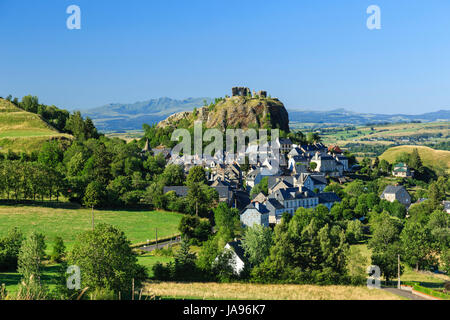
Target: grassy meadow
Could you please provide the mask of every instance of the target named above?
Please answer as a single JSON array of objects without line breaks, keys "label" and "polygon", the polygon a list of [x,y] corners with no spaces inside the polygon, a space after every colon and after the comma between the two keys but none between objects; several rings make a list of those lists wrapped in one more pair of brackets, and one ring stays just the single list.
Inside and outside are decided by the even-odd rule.
[{"label": "grassy meadow", "polygon": [[412,153],[416,147],[424,165],[432,168],[449,170],[450,166],[450,151],[438,150],[423,146],[406,145],[404,146],[400,146],[389,148],[379,157],[381,161],[383,159],[391,163],[393,163],[400,154],[405,153]]},{"label": "grassy meadow", "polygon": [[239,283],[186,283],[164,282],[148,282],[145,287],[144,292],[146,295],[160,297],[164,299],[195,299],[214,300],[218,299],[245,300],[402,300],[399,296],[390,293],[383,290],[371,290],[364,286],[328,286],[306,285],[259,284]]},{"label": "grassy meadow", "polygon": [[[25,234],[35,231],[39,232],[45,235],[48,244],[52,244],[56,236],[61,236],[64,240],[67,247],[70,248],[73,244],[78,234],[92,228],[92,217],[91,210],[82,208],[76,209],[51,208],[27,205],[0,205],[0,237],[5,235],[10,229],[16,226]],[[107,223],[115,226],[124,231],[129,240],[133,243],[144,242],[148,239],[154,239],[157,227],[158,237],[163,237],[178,233],[178,225],[182,215],[178,213],[154,211],[99,210],[94,210],[94,220],[96,224],[101,223]]]},{"label": "grassy meadow", "polygon": [[43,143],[51,138],[61,138],[72,139],[71,135],[61,133],[49,125],[36,114],[27,112],[4,100],[0,99],[0,152],[6,152],[9,150],[16,152],[32,152],[40,149]]}]

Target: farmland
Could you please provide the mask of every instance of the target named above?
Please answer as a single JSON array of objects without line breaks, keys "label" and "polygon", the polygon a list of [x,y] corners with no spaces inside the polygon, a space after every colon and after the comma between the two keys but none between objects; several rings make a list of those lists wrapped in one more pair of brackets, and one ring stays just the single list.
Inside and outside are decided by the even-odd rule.
[{"label": "farmland", "polygon": [[191,283],[157,282],[150,282],[146,284],[144,291],[146,295],[160,297],[168,299],[198,299],[211,300],[220,299],[243,300],[400,300],[400,297],[383,290],[371,290],[364,286],[340,286],[294,285],[268,284],[230,283]]},{"label": "farmland", "polygon": [[46,123],[39,115],[25,111],[4,100],[0,99],[0,152],[6,152],[9,150],[16,152],[30,152],[39,150],[43,143],[53,138],[64,139],[72,139],[71,135],[61,133]]},{"label": "farmland", "polygon": [[[70,248],[79,233],[92,229],[92,218],[90,209],[73,209],[49,208],[33,206],[17,205],[12,206],[2,205],[0,208],[0,237],[5,235],[11,228],[18,227],[24,234],[28,234],[32,231],[40,232],[45,235],[48,243],[51,244],[56,236],[60,236],[64,239],[66,246]],[[154,239],[157,227],[158,237],[168,236],[177,233],[177,230],[181,215],[177,213],[154,211],[99,210],[94,210],[95,223],[107,223],[115,226],[122,230],[132,243],[144,242],[148,239]]]}]

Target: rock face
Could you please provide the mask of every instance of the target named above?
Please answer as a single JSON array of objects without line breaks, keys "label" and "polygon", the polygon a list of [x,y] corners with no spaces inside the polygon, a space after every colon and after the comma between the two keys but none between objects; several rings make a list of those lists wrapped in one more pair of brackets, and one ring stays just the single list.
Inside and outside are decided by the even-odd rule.
[{"label": "rock face", "polygon": [[233,128],[245,129],[250,128],[280,129],[289,133],[289,119],[288,114],[282,102],[275,98],[267,98],[267,93],[261,90],[258,95],[251,97],[249,88],[233,88],[233,92],[234,96],[220,100],[214,104],[200,108],[191,112],[182,112],[174,114],[159,123],[156,127],[165,127],[169,126],[178,127],[189,127],[193,126],[194,121],[201,120],[206,128],[218,128],[223,130]]}]

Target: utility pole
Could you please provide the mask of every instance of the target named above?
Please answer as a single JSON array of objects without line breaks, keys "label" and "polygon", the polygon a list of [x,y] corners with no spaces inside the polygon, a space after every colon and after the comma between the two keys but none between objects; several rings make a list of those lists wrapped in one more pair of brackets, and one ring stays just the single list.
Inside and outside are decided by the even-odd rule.
[{"label": "utility pole", "polygon": [[92,206],[92,229],[94,232],[94,206]]},{"label": "utility pole", "polygon": [[400,272],[400,254],[398,254],[398,289],[401,289]]}]

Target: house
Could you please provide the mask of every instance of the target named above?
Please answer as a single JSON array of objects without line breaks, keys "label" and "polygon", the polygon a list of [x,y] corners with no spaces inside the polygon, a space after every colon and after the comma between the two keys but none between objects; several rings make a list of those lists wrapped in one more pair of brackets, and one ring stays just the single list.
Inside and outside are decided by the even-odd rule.
[{"label": "house", "polygon": [[240,218],[241,224],[245,227],[252,227],[255,225],[260,225],[265,227],[269,227],[269,211],[264,204],[257,202],[252,202],[241,212]]},{"label": "house", "polygon": [[232,256],[230,260],[230,263],[232,267],[235,274],[238,275],[244,270],[245,266],[248,262],[248,259],[246,258],[244,249],[242,248],[242,244],[240,240],[236,240],[226,244],[224,248],[232,253]]},{"label": "house", "polygon": [[155,148],[151,151],[153,151],[154,156],[156,156],[160,154],[164,157],[167,162],[171,157],[171,149],[169,148]]},{"label": "house", "polygon": [[[225,185],[218,185],[216,186],[210,186],[217,191],[219,198],[219,202],[225,202],[229,205],[231,206],[233,204],[234,200],[234,194],[231,188]],[[187,186],[165,186],[163,189],[163,193],[165,194],[173,190],[178,197],[186,197],[188,194],[188,190],[189,190]]]},{"label": "house", "polygon": [[395,202],[393,201],[397,200],[401,203],[407,207],[409,207],[411,203],[411,197],[407,191],[403,186],[399,186],[387,185],[380,197],[382,199],[384,199],[390,202]]},{"label": "house", "polygon": [[325,205],[330,211],[335,202],[341,202],[341,200],[337,194],[333,192],[323,192],[318,194],[319,200],[319,204],[322,204]]},{"label": "house", "polygon": [[317,173],[301,173],[298,177],[296,182],[295,185],[298,186],[303,186],[310,190],[314,190],[318,189],[319,193],[323,191],[327,185],[327,180],[324,175],[325,174]]},{"label": "house", "polygon": [[394,167],[392,173],[393,176],[398,177],[412,177],[413,175],[413,173],[405,163],[397,163]]},{"label": "house", "polygon": [[294,187],[294,177],[290,176],[277,176],[273,177],[269,177],[268,180],[268,193],[270,194],[280,189],[285,189]]},{"label": "house", "polygon": [[277,199],[273,198],[269,198],[265,203],[266,207],[269,211],[269,224],[277,224],[281,221],[282,215],[285,211],[284,207]]},{"label": "house", "polygon": [[348,170],[349,172],[349,158],[342,154],[337,153],[339,154],[334,154],[334,157],[336,160],[337,161],[343,165],[343,171],[347,172]]},{"label": "house", "polygon": [[289,153],[292,148],[292,141],[290,139],[286,138],[280,138],[279,141],[280,148],[280,152],[283,154],[285,154]]},{"label": "house", "polygon": [[443,201],[444,208],[444,212],[448,213],[449,215],[450,213],[450,201]]},{"label": "house", "polygon": [[280,189],[269,195],[268,199],[275,199],[284,207],[284,211],[289,213],[294,214],[296,210],[300,207],[309,208],[315,208],[319,203],[319,199],[317,194],[310,190],[303,187],[294,188]]},{"label": "house", "polygon": [[343,175],[344,168],[343,164],[338,161],[332,156],[328,154],[322,154],[318,152],[311,158],[311,163],[316,163],[317,165],[314,171],[323,173],[333,177],[339,177]]}]

